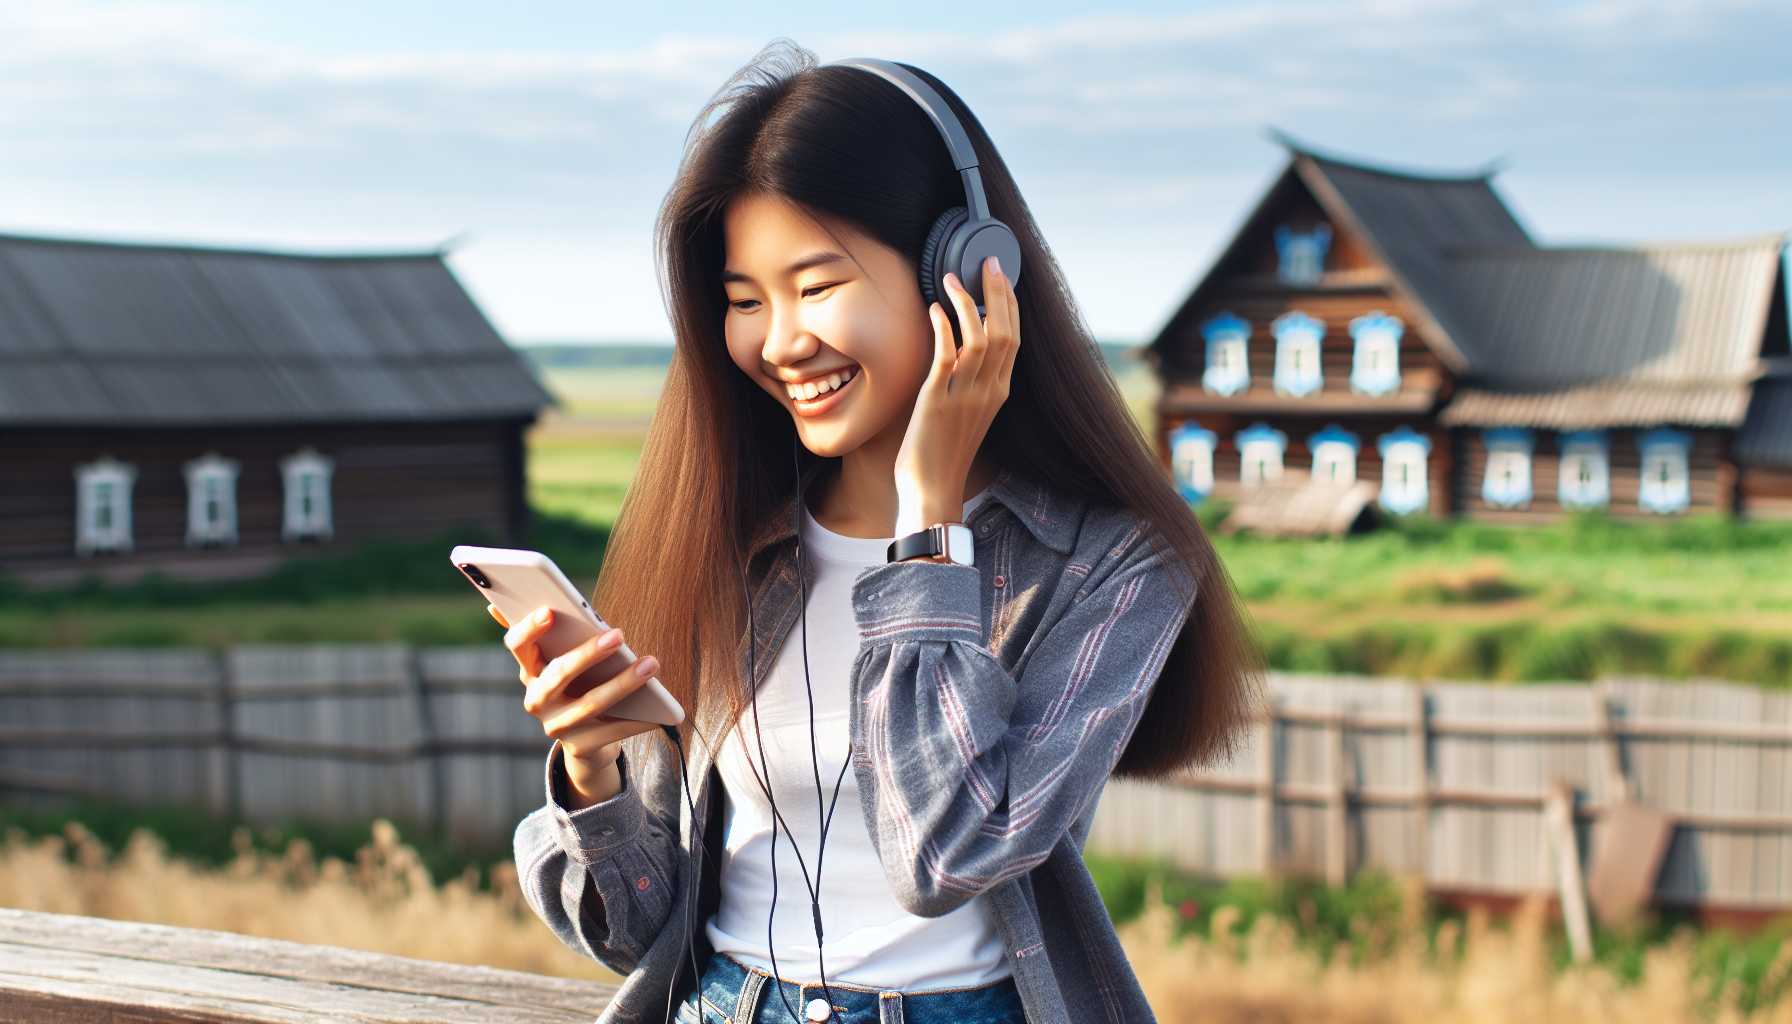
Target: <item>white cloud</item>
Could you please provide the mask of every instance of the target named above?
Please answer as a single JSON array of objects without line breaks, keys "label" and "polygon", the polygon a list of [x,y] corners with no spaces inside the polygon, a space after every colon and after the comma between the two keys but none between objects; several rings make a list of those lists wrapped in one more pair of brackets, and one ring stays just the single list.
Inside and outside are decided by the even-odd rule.
[{"label": "white cloud", "polygon": [[[504,327],[532,334],[616,333],[600,324],[662,324],[645,233],[699,105],[768,40],[700,31],[670,31],[644,44],[564,51],[419,49],[372,39],[355,55],[321,52],[258,33],[247,11],[229,3],[0,2],[0,128],[9,158],[0,168],[0,222],[42,231],[131,232],[256,244],[413,244],[469,229],[474,239],[455,259]],[[821,59],[875,52],[933,69],[976,106],[1039,209],[1100,210],[1121,218],[1169,208],[1178,245],[1152,234],[1156,257],[1171,262],[1152,286],[1187,276],[1188,252],[1211,248],[1255,190],[1236,185],[1277,159],[1261,128],[1278,124],[1326,149],[1418,165],[1474,162],[1530,144],[1590,166],[1624,158],[1623,151],[1725,131],[1725,115],[1754,120],[1792,96],[1784,61],[1723,60],[1715,43],[1757,43],[1763,3],[1651,0],[1513,4],[1486,0],[1392,0],[1300,3],[1235,2],[1168,14],[1098,13],[1032,24],[817,33],[800,40]],[[1103,251],[1099,221],[1063,222],[1082,249]],[[1089,297],[1089,310],[1138,317],[1138,295],[1121,302]],[[1092,270],[1089,287],[1109,288]]]}]

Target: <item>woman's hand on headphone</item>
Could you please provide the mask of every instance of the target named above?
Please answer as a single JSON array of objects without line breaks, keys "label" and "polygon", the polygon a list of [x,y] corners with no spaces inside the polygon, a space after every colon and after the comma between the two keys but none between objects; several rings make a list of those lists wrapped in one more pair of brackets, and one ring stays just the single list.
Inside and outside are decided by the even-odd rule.
[{"label": "woman's hand on headphone", "polygon": [[1019,343],[1019,307],[1011,283],[991,256],[983,264],[983,294],[987,317],[978,317],[974,300],[954,273],[946,275],[947,288],[964,334],[962,345],[955,345],[953,326],[938,302],[928,308],[935,330],[935,359],[919,391],[916,404],[894,464],[899,485],[916,487],[928,522],[956,520],[962,513],[964,488],[976,456],[996,414],[1008,397],[1012,370]]},{"label": "woman's hand on headphone", "polygon": [[513,627],[493,605],[487,604],[488,613],[507,630],[503,642],[519,663],[519,678],[526,686],[523,709],[541,722],[545,734],[560,741],[568,761],[568,774],[581,789],[580,775],[590,778],[617,760],[623,739],[660,728],[656,723],[605,716],[604,711],[645,684],[659,666],[652,656],[638,657],[632,665],[575,698],[565,696],[565,684],[610,656],[622,645],[622,631],[615,627],[544,663],[537,640],[552,624],[554,612],[546,605]]}]

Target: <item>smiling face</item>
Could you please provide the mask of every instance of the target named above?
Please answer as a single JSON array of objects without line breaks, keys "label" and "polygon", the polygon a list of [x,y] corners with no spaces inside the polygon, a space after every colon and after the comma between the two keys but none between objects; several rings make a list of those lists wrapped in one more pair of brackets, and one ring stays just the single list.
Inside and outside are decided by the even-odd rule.
[{"label": "smiling face", "polygon": [[[913,262],[842,221],[827,221],[827,229],[789,201],[774,196],[750,195],[734,199],[724,214],[725,259],[722,283],[728,305],[723,322],[728,350],[736,366],[791,413],[803,444],[818,456],[840,457],[881,436],[899,444],[932,359],[935,338]],[[809,382],[812,389],[838,371],[842,385],[837,395],[823,389],[810,398],[790,392],[787,381]]]}]

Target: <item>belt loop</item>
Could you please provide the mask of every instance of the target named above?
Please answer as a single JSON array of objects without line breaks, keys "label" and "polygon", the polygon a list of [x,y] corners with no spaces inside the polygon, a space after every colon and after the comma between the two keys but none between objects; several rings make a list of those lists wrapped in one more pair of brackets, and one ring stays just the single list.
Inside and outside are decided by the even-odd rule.
[{"label": "belt loop", "polygon": [[879,1024],[904,1024],[904,1015],[903,996],[900,991],[892,990],[887,990],[879,993]]},{"label": "belt loop", "polygon": [[763,988],[769,976],[766,972],[756,967],[750,967],[739,992],[732,1018],[738,1024],[751,1024],[757,1012]]}]

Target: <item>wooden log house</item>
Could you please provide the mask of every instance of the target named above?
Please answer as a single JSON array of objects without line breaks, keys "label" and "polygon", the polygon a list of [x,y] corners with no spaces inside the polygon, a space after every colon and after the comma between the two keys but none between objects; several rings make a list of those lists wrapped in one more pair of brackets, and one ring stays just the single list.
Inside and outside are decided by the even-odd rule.
[{"label": "wooden log house", "polygon": [[90,573],[108,580],[131,580],[152,569],[183,577],[255,575],[293,554],[347,546],[372,537],[418,538],[460,525],[482,527],[495,539],[520,540],[526,527],[524,433],[552,398],[455,279],[441,251],[323,255],[0,235],[0,570],[32,583],[66,583]]},{"label": "wooden log house", "polygon": [[1322,155],[1273,130],[1290,158],[1220,255],[1143,353],[1161,381],[1155,432],[1168,470],[1191,504],[1213,496],[1230,499],[1286,472],[1376,483],[1381,510],[1522,523],[1589,508],[1631,518],[1700,512],[1792,518],[1792,351],[1788,347],[1786,232],[1719,241],[1624,246],[1538,245],[1493,188],[1491,168],[1467,174],[1416,173]]}]

